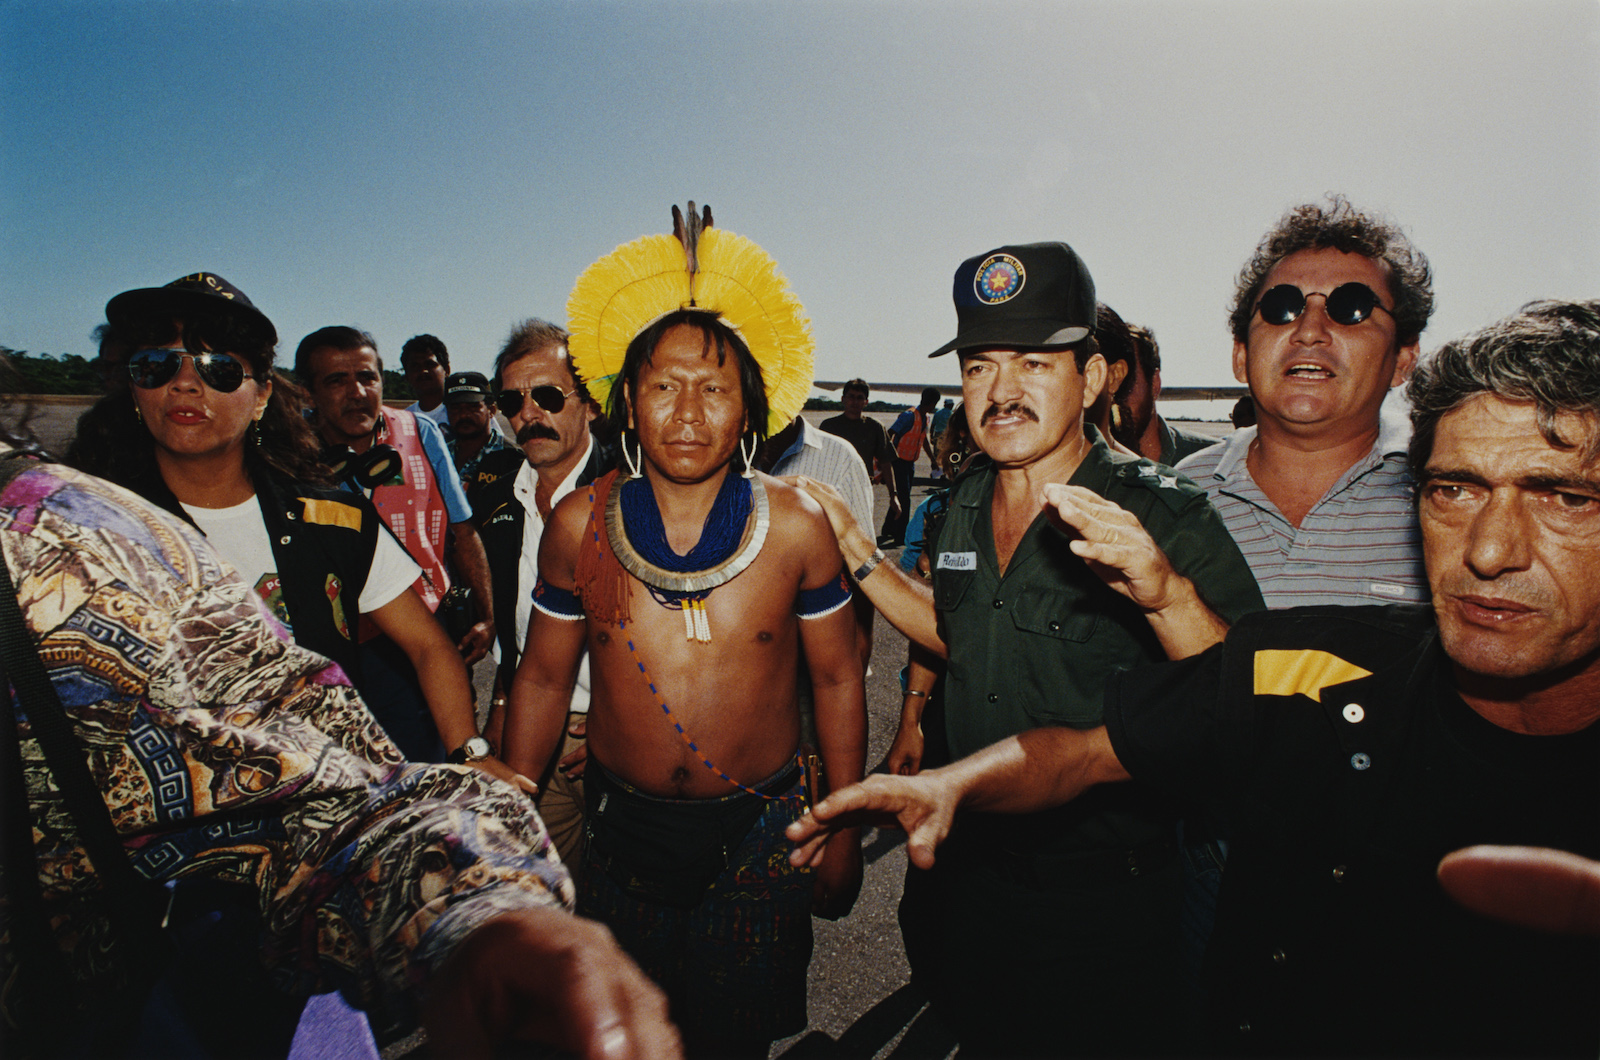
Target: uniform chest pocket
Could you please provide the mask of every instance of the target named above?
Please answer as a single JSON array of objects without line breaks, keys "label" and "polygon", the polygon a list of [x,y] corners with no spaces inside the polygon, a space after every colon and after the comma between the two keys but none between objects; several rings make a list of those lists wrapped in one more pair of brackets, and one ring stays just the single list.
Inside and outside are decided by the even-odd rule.
[{"label": "uniform chest pocket", "polygon": [[938,611],[954,611],[959,607],[976,575],[976,571],[939,570],[934,579],[934,604]]},{"label": "uniform chest pocket", "polygon": [[1026,592],[1016,602],[1013,608],[1013,620],[1019,630],[1059,641],[1084,643],[1092,638],[1100,621],[1099,615],[1090,609],[1091,600],[1080,593],[1047,592]]}]

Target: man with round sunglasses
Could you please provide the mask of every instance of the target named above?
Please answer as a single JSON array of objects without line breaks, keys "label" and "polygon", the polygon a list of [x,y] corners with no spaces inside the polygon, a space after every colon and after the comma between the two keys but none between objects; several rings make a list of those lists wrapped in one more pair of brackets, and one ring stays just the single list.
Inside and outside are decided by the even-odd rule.
[{"label": "man with round sunglasses", "polygon": [[[495,405],[507,419],[517,446],[486,456],[479,465],[473,499],[475,518],[487,554],[497,606],[496,675],[486,735],[495,749],[501,746],[508,692],[525,644],[532,611],[540,539],[553,506],[577,487],[585,486],[615,467],[615,451],[601,444],[591,431],[599,410],[572,369],[567,352],[567,332],[557,325],[532,317],[515,325],[496,359],[492,387]],[[536,803],[563,861],[575,872],[581,868],[584,838],[582,778],[591,681],[585,656],[573,688],[562,744],[547,775],[541,778]]]},{"label": "man with round sunglasses", "polygon": [[1402,416],[1382,413],[1388,390],[1404,382],[1416,362],[1419,338],[1434,308],[1428,260],[1393,223],[1357,209],[1341,196],[1294,207],[1265,235],[1239,276],[1231,317],[1234,375],[1250,387],[1258,422],[1183,460],[1178,468],[1204,488],[1251,565],[1269,608],[1315,604],[1361,604],[1428,599],[1406,455],[1409,429]]}]

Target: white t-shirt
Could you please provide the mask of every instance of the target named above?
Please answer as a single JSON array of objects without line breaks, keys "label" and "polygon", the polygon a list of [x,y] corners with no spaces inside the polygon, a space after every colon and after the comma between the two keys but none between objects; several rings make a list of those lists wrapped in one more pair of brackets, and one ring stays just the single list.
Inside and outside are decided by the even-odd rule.
[{"label": "white t-shirt", "polygon": [[[241,504],[223,509],[201,508],[184,504],[184,509],[207,537],[212,546],[256,589],[277,619],[292,632],[277,571],[270,541],[257,498],[253,497]],[[358,605],[362,613],[370,613],[395,599],[417,579],[420,569],[394,536],[380,528],[364,587],[358,598]]]}]

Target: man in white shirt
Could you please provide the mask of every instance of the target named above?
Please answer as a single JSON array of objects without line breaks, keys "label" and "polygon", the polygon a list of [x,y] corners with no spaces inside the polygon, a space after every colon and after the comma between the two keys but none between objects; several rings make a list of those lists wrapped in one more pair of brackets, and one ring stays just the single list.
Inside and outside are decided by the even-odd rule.
[{"label": "man in white shirt", "polygon": [[443,341],[430,334],[419,334],[403,343],[400,360],[402,371],[418,399],[407,410],[433,420],[445,434],[447,442],[454,439],[444,397],[446,377],[450,371],[450,361],[448,351]]},{"label": "man in white shirt", "polygon": [[[609,470],[615,461],[594,439],[589,428],[599,411],[569,365],[565,329],[534,317],[515,326],[496,360],[492,387],[497,408],[506,416],[519,449],[488,454],[480,465],[474,515],[488,555],[497,608],[498,670],[486,734],[493,746],[499,746],[510,680],[526,645],[540,538],[551,510],[562,497]],[[564,862],[575,870],[582,864],[584,734],[590,687],[588,659],[581,664],[568,717],[567,734],[553,766],[539,781],[538,807]]]}]

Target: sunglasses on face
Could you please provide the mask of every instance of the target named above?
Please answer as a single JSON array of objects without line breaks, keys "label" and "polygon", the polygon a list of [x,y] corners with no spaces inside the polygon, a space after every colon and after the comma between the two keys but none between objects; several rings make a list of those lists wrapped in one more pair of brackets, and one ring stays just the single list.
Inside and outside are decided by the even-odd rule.
[{"label": "sunglasses on face", "polygon": [[208,352],[192,353],[182,349],[162,348],[146,348],[131,354],[127,363],[132,384],[141,389],[153,389],[169,383],[180,372],[184,357],[191,360],[196,374],[206,386],[220,393],[230,393],[238,389],[246,379],[262,380],[266,377],[249,372],[243,363],[228,354]]},{"label": "sunglasses on face", "polygon": [[[1362,322],[1372,315],[1374,309],[1381,309],[1392,316],[1392,312],[1380,304],[1377,294],[1367,285],[1357,282],[1349,282],[1339,286],[1324,296],[1327,315],[1339,325],[1351,326]],[[1264,293],[1256,306],[1266,324],[1285,325],[1298,319],[1305,309],[1309,296],[1295,285],[1283,284],[1274,287]]]},{"label": "sunglasses on face", "polygon": [[576,393],[576,388],[563,393],[556,385],[542,385],[529,388],[508,388],[500,391],[494,395],[495,405],[507,417],[515,416],[522,409],[525,398],[529,398],[540,408],[553,415],[561,412],[565,405],[566,399]]}]

